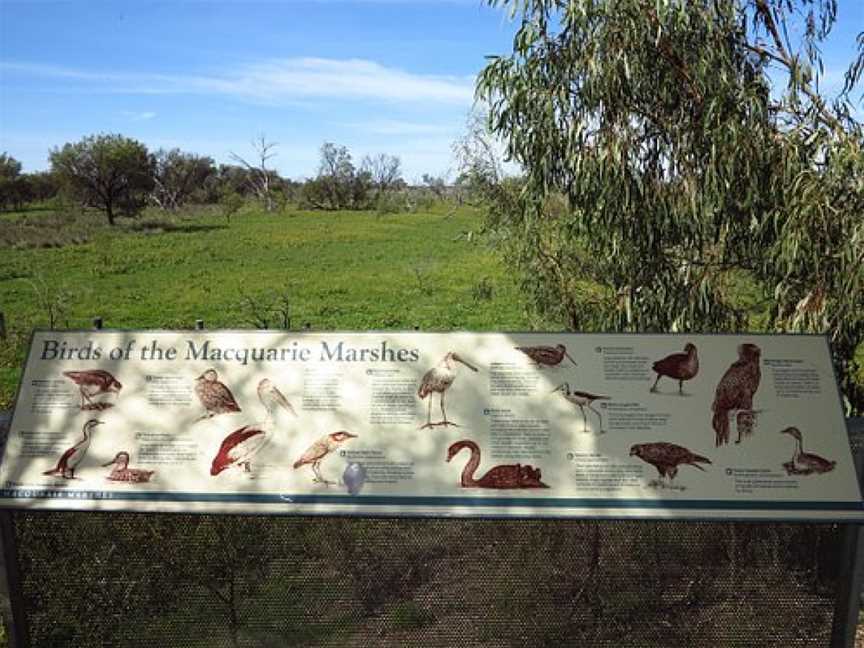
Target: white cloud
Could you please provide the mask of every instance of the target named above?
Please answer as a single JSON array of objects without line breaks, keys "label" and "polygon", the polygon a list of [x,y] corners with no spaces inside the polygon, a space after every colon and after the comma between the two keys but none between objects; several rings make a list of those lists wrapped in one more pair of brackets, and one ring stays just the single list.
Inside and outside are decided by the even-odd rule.
[{"label": "white cloud", "polygon": [[142,112],[126,111],[122,111],[121,114],[125,117],[132,121],[147,121],[151,120],[157,116],[157,112],[146,111]]}]

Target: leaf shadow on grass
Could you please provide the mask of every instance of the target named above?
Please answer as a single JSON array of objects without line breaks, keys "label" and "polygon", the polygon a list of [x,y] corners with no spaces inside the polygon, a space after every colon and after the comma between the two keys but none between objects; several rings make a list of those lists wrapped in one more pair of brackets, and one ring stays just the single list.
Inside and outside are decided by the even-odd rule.
[{"label": "leaf shadow on grass", "polygon": [[198,233],[207,231],[228,229],[228,225],[208,224],[174,223],[168,222],[142,222],[129,225],[125,227],[126,230],[134,232],[161,233]]}]

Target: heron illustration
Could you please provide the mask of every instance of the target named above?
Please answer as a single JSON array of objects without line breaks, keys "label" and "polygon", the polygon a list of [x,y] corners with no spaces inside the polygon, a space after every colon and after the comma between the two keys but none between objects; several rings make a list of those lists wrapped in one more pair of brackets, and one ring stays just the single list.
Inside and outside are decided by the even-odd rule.
[{"label": "heron illustration", "polygon": [[[456,423],[448,421],[445,409],[445,393],[451,386],[457,374],[458,367],[457,363],[464,365],[476,373],[479,369],[454,352],[448,352],[440,362],[423,376],[417,393],[420,399],[429,398],[427,410],[427,422],[420,429],[451,425],[455,427],[461,427]],[[443,419],[434,423],[431,421],[432,393],[439,393],[440,403]]]}]

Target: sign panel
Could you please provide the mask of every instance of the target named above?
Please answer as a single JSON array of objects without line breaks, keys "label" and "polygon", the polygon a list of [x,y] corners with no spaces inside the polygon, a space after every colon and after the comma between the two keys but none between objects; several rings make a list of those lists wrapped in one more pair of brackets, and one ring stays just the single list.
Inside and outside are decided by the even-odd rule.
[{"label": "sign panel", "polygon": [[863,520],[864,513],[826,340],[818,336],[545,334],[527,333],[356,333],[95,331],[34,333],[0,470],[0,495],[8,507],[168,511],[414,515]]}]

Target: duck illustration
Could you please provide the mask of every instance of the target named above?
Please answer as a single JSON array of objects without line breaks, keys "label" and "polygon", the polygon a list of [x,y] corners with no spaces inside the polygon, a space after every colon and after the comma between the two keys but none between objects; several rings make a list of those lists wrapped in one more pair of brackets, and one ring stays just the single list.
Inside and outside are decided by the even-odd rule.
[{"label": "duck illustration", "polygon": [[129,468],[130,454],[124,450],[116,454],[114,459],[102,465],[103,467],[114,466],[107,477],[108,480],[136,483],[142,483],[149,482],[155,471],[149,470]]},{"label": "duck illustration", "polygon": [[810,453],[804,452],[802,434],[798,428],[794,427],[788,427],[781,431],[781,434],[787,434],[795,440],[795,449],[791,461],[784,463],[783,466],[789,475],[796,474],[807,475],[816,473],[820,474],[832,471],[836,465],[836,461],[828,460],[820,456]]},{"label": "duck illustration", "polygon": [[270,380],[265,378],[260,381],[257,390],[258,397],[267,412],[266,417],[262,422],[241,427],[233,432],[225,438],[212,462],[210,474],[214,477],[227,469],[233,467],[243,467],[245,472],[251,473],[251,461],[268,444],[273,433],[272,429],[274,421],[276,409],[281,407],[296,417],[296,412],[290,403],[280,391],[274,386]]},{"label": "duck illustration", "polygon": [[558,344],[554,346],[517,346],[515,349],[525,354],[540,368],[547,367],[554,367],[559,365],[565,357],[575,366],[579,366],[577,364],[569,354],[563,344]]},{"label": "duck illustration", "polygon": [[321,437],[310,446],[293,465],[293,469],[298,469],[304,465],[311,465],[314,475],[313,482],[328,485],[336,483],[324,478],[320,470],[320,465],[323,460],[337,449],[341,444],[358,436],[346,431],[338,431]]},{"label": "duck illustration", "polygon": [[241,410],[231,391],[226,385],[219,381],[217,372],[212,368],[207,370],[196,379],[195,390],[196,395],[207,412],[196,420],[200,421],[224,413],[240,412]]},{"label": "duck illustration", "polygon": [[480,478],[473,477],[481,461],[481,455],[479,446],[471,440],[462,440],[452,444],[449,448],[446,461],[449,463],[460,451],[466,448],[470,449],[470,457],[463,469],[461,476],[461,487],[466,488],[511,489],[549,488],[549,486],[542,482],[540,469],[529,465],[524,466],[520,464],[508,465],[499,465],[490,469]]},{"label": "duck illustration", "polygon": [[82,370],[78,371],[66,371],[62,374],[78,386],[81,399],[80,409],[84,411],[91,410],[102,410],[112,407],[112,403],[101,401],[94,401],[95,397],[105,394],[119,394],[122,388],[121,384],[110,372],[103,370]]},{"label": "duck illustration", "polygon": [[699,364],[696,346],[689,342],[685,347],[683,353],[675,353],[653,363],[652,367],[658,376],[650,390],[653,394],[658,392],[657,386],[661,378],[665,376],[679,381],[679,394],[684,396],[683,383],[695,377],[699,369]]},{"label": "duck illustration", "polygon": [[587,420],[585,412],[585,406],[597,415],[600,425],[600,433],[604,433],[602,414],[591,405],[595,400],[610,400],[610,396],[601,395],[597,395],[583,391],[571,390],[569,383],[565,382],[554,389],[552,393],[560,392],[565,400],[579,407],[583,417],[583,431],[588,433]]},{"label": "duck illustration", "polygon": [[[427,412],[427,422],[419,429],[424,429],[439,426],[449,426],[460,427],[455,422],[448,421],[444,405],[445,393],[451,386],[457,374],[458,367],[457,363],[462,364],[477,373],[478,369],[455,352],[448,352],[440,362],[423,376],[417,394],[421,400],[429,398]],[[433,423],[431,419],[432,393],[438,393],[443,420]]]},{"label": "duck illustration", "polygon": [[104,423],[96,419],[90,419],[84,425],[82,431],[84,437],[63,453],[53,469],[43,472],[43,475],[58,475],[65,479],[75,479],[75,471],[85,457],[90,445],[93,433],[96,427]]}]

